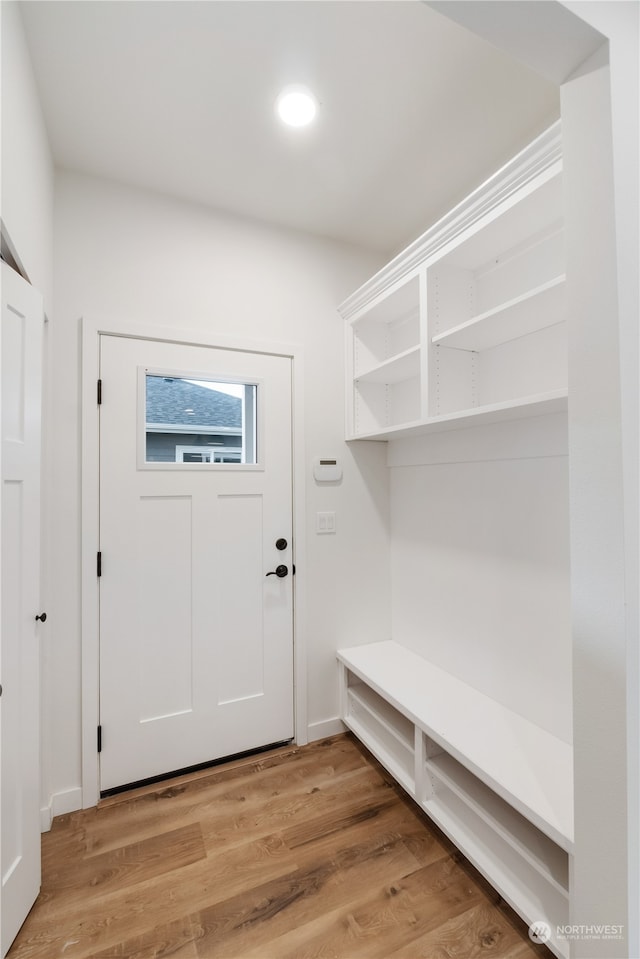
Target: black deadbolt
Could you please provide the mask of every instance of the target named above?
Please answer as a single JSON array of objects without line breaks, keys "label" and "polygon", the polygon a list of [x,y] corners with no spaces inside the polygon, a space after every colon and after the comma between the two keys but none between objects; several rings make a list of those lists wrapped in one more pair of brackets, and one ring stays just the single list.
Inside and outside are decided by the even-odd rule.
[{"label": "black deadbolt", "polygon": [[287,540],[284,538],[278,538],[276,541],[275,545],[277,549],[281,551],[286,549],[288,544],[287,545]]}]

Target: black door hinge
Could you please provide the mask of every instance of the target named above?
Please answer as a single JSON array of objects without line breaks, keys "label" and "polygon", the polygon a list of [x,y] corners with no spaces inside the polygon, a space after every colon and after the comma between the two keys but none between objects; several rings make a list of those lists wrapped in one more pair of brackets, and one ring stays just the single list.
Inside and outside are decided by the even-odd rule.
[{"label": "black door hinge", "polygon": [[101,406],[102,400],[102,380],[98,378],[97,383],[97,404]]},{"label": "black door hinge", "polygon": [[102,571],[102,556],[101,551],[97,551],[97,577],[101,577]]},{"label": "black door hinge", "polygon": [[97,751],[99,754],[102,750],[102,726],[98,724],[97,731]]}]

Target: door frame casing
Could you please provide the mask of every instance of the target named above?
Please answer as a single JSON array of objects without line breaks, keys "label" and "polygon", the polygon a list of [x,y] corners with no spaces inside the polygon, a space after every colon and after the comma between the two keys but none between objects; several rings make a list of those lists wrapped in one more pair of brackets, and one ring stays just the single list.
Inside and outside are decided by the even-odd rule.
[{"label": "door frame casing", "polygon": [[[97,748],[97,729],[99,722],[99,584],[96,574],[96,556],[99,545],[99,412],[96,393],[100,369],[100,337],[106,335],[288,357],[292,364],[292,510],[294,560],[299,570],[301,557],[306,556],[305,515],[305,459],[303,349],[297,344],[240,339],[192,329],[185,330],[115,321],[102,322],[83,317],[80,322],[82,367],[81,456],[81,654],[82,808],[94,807],[99,799],[99,762]],[[296,744],[304,745],[308,738],[307,709],[307,661],[303,627],[305,606],[304,577],[293,578],[294,736]]]}]

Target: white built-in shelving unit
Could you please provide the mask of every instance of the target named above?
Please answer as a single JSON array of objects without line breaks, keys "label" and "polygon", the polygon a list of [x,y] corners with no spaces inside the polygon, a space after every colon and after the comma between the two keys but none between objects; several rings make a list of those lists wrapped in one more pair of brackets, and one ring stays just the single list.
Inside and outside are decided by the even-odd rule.
[{"label": "white built-in shelving unit", "polygon": [[347,328],[347,438],[389,439],[395,436],[485,422],[522,417],[566,409],[567,386],[561,144],[559,124],[555,124],[351,296],[339,307]]},{"label": "white built-in shelving unit", "polygon": [[528,924],[544,920],[551,928],[550,948],[560,957],[568,955],[567,944],[556,932],[569,922],[569,862],[573,847],[573,775],[572,746],[395,642],[389,641],[341,650],[338,655],[341,671],[341,710],[343,721]]},{"label": "white built-in shelving unit", "polygon": [[[551,127],[345,301],[339,309],[346,323],[347,439],[386,440],[566,412],[568,396],[561,136],[559,122]],[[550,927],[549,947],[560,957],[568,956],[568,945],[559,931],[569,923],[569,889],[573,843],[572,745],[402,645],[390,640],[339,651],[342,720],[527,923],[545,921]],[[413,641],[422,628],[415,623]]]}]

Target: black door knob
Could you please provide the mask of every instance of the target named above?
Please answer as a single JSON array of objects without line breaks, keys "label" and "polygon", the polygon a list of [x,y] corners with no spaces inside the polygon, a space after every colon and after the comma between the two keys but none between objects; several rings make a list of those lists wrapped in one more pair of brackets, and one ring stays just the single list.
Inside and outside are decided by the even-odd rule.
[{"label": "black door knob", "polygon": [[47,616],[46,612],[42,612],[44,613],[35,616],[35,620],[37,621],[46,622]]},{"label": "black door knob", "polygon": [[283,564],[276,566],[276,570],[268,572],[266,576],[276,575],[279,578],[285,578],[288,574],[288,567]]}]

